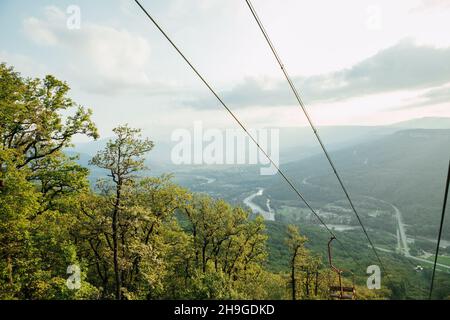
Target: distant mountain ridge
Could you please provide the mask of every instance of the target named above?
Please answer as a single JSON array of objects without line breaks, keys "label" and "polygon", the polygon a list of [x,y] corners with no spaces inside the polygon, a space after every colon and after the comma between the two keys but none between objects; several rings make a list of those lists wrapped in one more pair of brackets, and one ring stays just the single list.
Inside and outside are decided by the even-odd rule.
[{"label": "distant mountain ridge", "polygon": [[[435,118],[428,117],[415,119],[384,126],[325,126],[317,128],[329,152],[337,152],[342,149],[345,155],[346,149],[371,143],[394,134],[403,135],[420,135],[443,134],[442,131],[432,131],[440,129],[450,129],[450,118]],[[290,128],[280,128],[280,163],[287,164],[309,158],[322,153],[322,152],[310,127],[292,127]],[[171,151],[176,142],[171,142],[169,136],[166,141],[155,141],[155,147],[148,155],[146,163],[151,170],[151,174],[160,174],[164,172],[175,172],[180,171],[189,172],[193,166],[184,165],[180,166],[174,165],[171,160]],[[98,151],[105,147],[108,137],[95,141],[75,144],[75,147],[65,150],[72,155],[80,154],[80,164],[87,167],[91,170],[91,177],[92,181],[105,173],[94,166],[88,166],[88,161]],[[195,166],[207,170],[212,166]],[[347,166],[345,162],[345,157],[342,165]]]},{"label": "distant mountain ridge", "polygon": [[444,117],[422,117],[392,124],[390,125],[391,127],[408,129],[450,129],[450,118]]}]

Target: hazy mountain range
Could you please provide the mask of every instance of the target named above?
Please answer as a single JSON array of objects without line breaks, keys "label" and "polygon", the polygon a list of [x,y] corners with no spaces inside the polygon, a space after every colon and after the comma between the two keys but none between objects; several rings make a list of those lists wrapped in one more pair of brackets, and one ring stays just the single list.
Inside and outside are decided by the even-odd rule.
[{"label": "hazy mountain range", "polygon": [[[336,150],[363,142],[372,141],[400,130],[409,129],[450,129],[450,118],[436,118],[429,117],[425,118],[420,118],[384,126],[326,126],[317,128],[324,142],[329,150]],[[322,152],[310,127],[290,127],[288,128],[278,128],[280,133],[280,161],[284,163],[301,159]],[[179,166],[173,165],[170,157],[172,148],[176,145],[176,142],[172,141],[170,135],[165,138],[155,141],[155,148],[149,153],[148,162],[156,172],[165,169],[176,170],[180,169],[185,170]],[[98,140],[85,143],[77,143],[74,148],[67,149],[68,152],[80,154],[81,159],[81,163],[86,164],[88,159],[105,146],[108,138],[104,138]]]},{"label": "hazy mountain range", "polygon": [[[450,118],[420,118],[384,126],[351,126],[319,127],[319,132],[352,197],[363,212],[375,205],[364,200],[370,198],[377,199],[379,205],[383,203],[396,207],[402,212],[408,235],[425,237],[435,235],[443,200],[443,191],[450,153]],[[255,202],[264,207],[267,199],[271,199],[271,206],[278,215],[279,210],[287,206],[296,209],[304,206],[296,195],[279,175],[269,176],[259,176],[259,167],[247,165],[181,166],[173,165],[170,159],[171,148],[176,144],[168,139],[164,141],[156,141],[154,150],[149,153],[147,163],[151,170],[145,174],[156,175],[173,172],[175,181],[197,192],[206,192],[214,196],[223,198],[233,203],[242,205],[244,199],[261,188],[265,190],[263,196],[255,198]],[[337,202],[346,210],[345,197],[310,128],[280,128],[280,160],[282,169],[313,206],[320,209]],[[87,164],[96,151],[104,147],[107,139],[97,141],[76,145],[74,149],[67,151],[71,154],[79,154],[79,162],[91,169],[91,182],[107,173]],[[450,232],[450,223],[446,223],[444,231]],[[365,216],[369,224],[371,218]]]}]

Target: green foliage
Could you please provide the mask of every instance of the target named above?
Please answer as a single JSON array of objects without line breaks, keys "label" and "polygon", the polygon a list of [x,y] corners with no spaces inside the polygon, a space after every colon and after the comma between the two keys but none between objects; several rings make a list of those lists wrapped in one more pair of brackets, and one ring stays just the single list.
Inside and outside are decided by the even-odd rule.
[{"label": "green foliage", "polygon": [[[263,271],[263,264],[267,255],[265,244],[266,236],[264,232],[265,227],[261,217],[254,220],[248,220],[249,213],[239,208],[234,208],[222,200],[215,200],[203,195],[195,197],[182,208],[185,215],[188,240],[182,254],[177,260],[178,262],[171,271],[170,276],[175,285],[184,284],[184,289],[177,289],[180,298],[211,298],[218,299],[226,297],[231,298],[242,298],[249,299],[261,294],[262,288],[257,285],[259,279],[258,275]],[[250,289],[248,280],[251,274],[254,288]],[[168,292],[175,292],[175,288],[170,288]],[[220,286],[224,291],[216,290]]]},{"label": "green foliage", "polygon": [[[145,268],[148,261],[158,261],[154,246],[149,242],[154,225],[151,221],[151,231],[141,230],[141,217],[148,217],[146,208],[140,207],[136,210],[134,202],[126,203],[129,199],[127,193],[132,195],[135,182],[135,174],[144,168],[144,155],[153,148],[153,141],[140,139],[140,130],[130,128],[126,125],[117,127],[113,131],[116,135],[115,139],[108,142],[104,150],[98,152],[89,163],[108,170],[112,179],[113,185],[102,182],[104,197],[110,199],[111,206],[106,205],[101,208],[100,213],[95,213],[94,216],[99,215],[106,220],[111,219],[110,230],[102,222],[103,235],[112,252],[112,259],[114,276],[115,298],[120,300],[123,294],[130,297],[130,294],[125,284],[128,280],[126,278],[135,276],[139,273],[141,261]],[[104,265],[104,274],[99,273],[105,286],[107,284],[108,275]],[[138,231],[131,233],[136,237],[127,238],[133,228]],[[144,242],[142,245],[142,236],[139,231],[144,233]],[[148,227],[144,221],[144,229]]]},{"label": "green foliage", "polygon": [[[72,223],[71,214],[72,205],[80,194],[88,189],[87,176],[88,172],[62,153],[62,149],[70,145],[71,139],[75,134],[83,134],[97,138],[96,128],[90,119],[91,112],[76,104],[68,96],[69,86],[50,75],[43,79],[26,79],[4,64],[0,64],[0,253],[0,297],[10,299],[48,299],[60,297],[47,290],[65,276],[67,265],[76,260],[75,244],[71,242],[67,227]],[[63,111],[67,116],[62,116]]]}]

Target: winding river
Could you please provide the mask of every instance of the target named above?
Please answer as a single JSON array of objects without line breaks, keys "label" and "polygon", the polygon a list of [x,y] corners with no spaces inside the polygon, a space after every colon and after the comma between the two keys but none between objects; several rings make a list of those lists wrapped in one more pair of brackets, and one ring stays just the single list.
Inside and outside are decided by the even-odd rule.
[{"label": "winding river", "polygon": [[275,219],[274,211],[273,210],[270,206],[270,199],[266,199],[266,204],[267,210],[265,210],[260,206],[252,201],[258,196],[262,196],[264,192],[264,188],[259,188],[257,192],[254,193],[247,197],[243,200],[244,204],[251,208],[252,212],[256,214],[260,214],[266,220],[270,221],[274,221]]}]

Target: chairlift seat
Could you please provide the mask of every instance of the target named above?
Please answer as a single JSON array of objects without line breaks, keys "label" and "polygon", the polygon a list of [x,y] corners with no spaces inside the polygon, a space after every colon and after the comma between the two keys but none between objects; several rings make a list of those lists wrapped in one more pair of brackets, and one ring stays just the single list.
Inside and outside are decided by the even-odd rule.
[{"label": "chairlift seat", "polygon": [[342,288],[339,286],[330,286],[330,291],[341,291],[341,288],[343,292],[354,292],[355,289],[352,287],[342,287]]},{"label": "chairlift seat", "polygon": [[342,279],[342,274],[344,270],[339,269],[333,265],[332,260],[331,247],[331,243],[336,237],[332,237],[328,243],[328,255],[330,267],[332,271],[336,273],[338,277],[339,285],[329,285],[329,296],[331,299],[348,300],[352,300],[356,299],[356,292],[354,276],[352,272],[353,278],[353,286],[344,286]]}]

